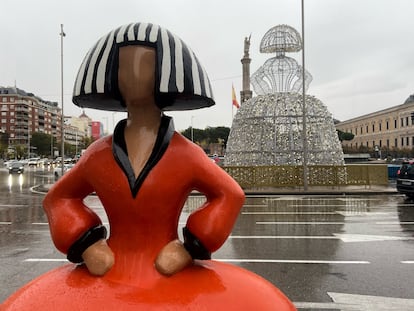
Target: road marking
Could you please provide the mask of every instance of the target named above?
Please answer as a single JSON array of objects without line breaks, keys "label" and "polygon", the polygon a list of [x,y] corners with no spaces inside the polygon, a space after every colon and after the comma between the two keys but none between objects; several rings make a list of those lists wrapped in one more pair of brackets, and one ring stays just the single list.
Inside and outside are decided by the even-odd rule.
[{"label": "road marking", "polygon": [[0,207],[25,207],[29,206],[27,204],[23,205],[9,204],[0,204]]},{"label": "road marking", "polygon": [[412,261],[401,261],[402,264],[414,264],[414,260]]},{"label": "road marking", "polygon": [[325,303],[305,302],[294,302],[295,307],[298,309],[305,309],[310,310],[314,309],[317,310],[331,310],[352,311],[359,311],[361,310],[359,306],[360,305],[352,304],[329,303]]},{"label": "road marking", "polygon": [[224,262],[246,263],[278,263],[299,264],[370,264],[370,262],[368,261],[341,261],[319,260],[290,260],[268,259],[218,259],[214,258],[213,260]]},{"label": "road marking", "polygon": [[236,235],[232,235],[228,238],[235,239],[326,239],[337,240],[341,239],[340,237],[332,236],[268,236],[260,235],[246,236]]},{"label": "road marking", "polygon": [[269,221],[258,221],[257,220],[256,225],[345,225],[345,222],[291,222],[285,221],[287,222]]},{"label": "road marking", "polygon": [[63,258],[61,259],[42,258],[29,258],[22,261],[27,262],[68,262],[68,260]]},{"label": "road marking", "polygon": [[394,212],[372,212],[346,211],[337,211],[336,213],[346,217],[361,216],[390,216],[397,217],[396,213]]},{"label": "road marking", "polygon": [[379,225],[401,225],[399,224],[408,225],[413,225],[414,223],[413,221],[384,221],[380,222],[377,222],[374,224]]},{"label": "road marking", "polygon": [[[301,264],[370,264],[370,261],[340,261],[318,260],[288,260],[266,259],[216,259],[212,259],[214,260],[222,262],[246,263],[278,263]],[[45,258],[29,258],[22,261],[27,262],[68,262],[68,260],[63,258],[59,259]]]},{"label": "road marking", "polygon": [[347,243],[350,242],[367,242],[390,241],[401,241],[414,240],[414,237],[385,236],[379,235],[372,235],[350,234],[345,234],[333,233],[333,236],[277,236],[255,235],[249,235],[245,236],[241,235],[232,235],[228,237],[231,239],[313,239],[318,240],[316,239],[327,240],[340,240]]},{"label": "road marking", "polygon": [[414,237],[405,237],[393,236],[373,235],[351,234],[345,234],[333,233],[334,235],[344,242],[368,242],[389,241],[397,241],[414,240]]},{"label": "road marking", "polygon": [[10,225],[13,223],[11,222],[0,222],[0,225]]},{"label": "road marking", "polygon": [[295,212],[279,212],[263,211],[258,211],[256,212],[243,212],[240,214],[247,215],[337,215],[337,212],[299,212],[301,211]]},{"label": "road marking", "polygon": [[[350,294],[342,293],[328,292],[327,294],[331,297],[334,302],[340,304],[347,306],[348,305],[351,307],[356,306],[360,307],[356,310],[372,311],[410,311],[414,310],[414,299],[408,299],[388,297],[361,295]],[[354,310],[356,309],[341,309],[344,310]]]}]

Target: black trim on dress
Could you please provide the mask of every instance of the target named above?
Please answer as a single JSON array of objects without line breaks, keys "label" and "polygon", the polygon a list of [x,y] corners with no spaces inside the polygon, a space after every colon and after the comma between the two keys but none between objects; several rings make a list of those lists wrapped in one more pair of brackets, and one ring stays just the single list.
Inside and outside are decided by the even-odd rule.
[{"label": "black trim on dress", "polygon": [[113,135],[112,146],[112,151],[116,161],[126,175],[129,183],[132,196],[135,198],[142,184],[149,173],[162,157],[166,150],[174,133],[174,124],[172,118],[164,115],[163,114],[154,147],[150,156],[139,175],[136,178],[128,157],[128,153],[124,135],[124,131],[126,126],[127,120],[125,119],[120,121],[115,128]]}]

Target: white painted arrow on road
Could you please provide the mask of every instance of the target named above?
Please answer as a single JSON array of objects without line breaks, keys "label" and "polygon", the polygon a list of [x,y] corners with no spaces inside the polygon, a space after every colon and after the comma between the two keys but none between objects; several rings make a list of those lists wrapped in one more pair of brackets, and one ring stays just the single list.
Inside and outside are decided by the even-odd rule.
[{"label": "white painted arrow on road", "polygon": [[351,234],[345,234],[333,233],[333,235],[341,240],[341,241],[346,242],[367,242],[388,241],[397,241],[410,240],[414,240],[414,237],[405,237],[393,236],[373,235]]}]

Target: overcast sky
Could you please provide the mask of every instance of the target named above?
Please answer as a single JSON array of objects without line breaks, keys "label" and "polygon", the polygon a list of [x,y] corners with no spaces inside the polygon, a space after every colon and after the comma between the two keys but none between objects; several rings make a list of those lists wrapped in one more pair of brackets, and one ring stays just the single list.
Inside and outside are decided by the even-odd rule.
[{"label": "overcast sky", "polygon": [[[241,89],[241,62],[244,38],[251,34],[251,74],[273,55],[259,53],[259,44],[266,31],[279,24],[289,24],[301,33],[301,0],[257,0],[253,1],[227,0],[64,0],[1,0],[0,11],[0,86],[16,86],[48,100],[61,102],[60,74],[60,24],[64,24],[64,107],[65,115],[80,116],[81,110],[71,102],[73,84],[82,60],[89,49],[99,38],[118,26],[132,22],[149,22],[161,25],[181,37],[193,50],[205,68],[210,78],[216,102],[214,107],[198,110],[168,114],[173,115],[177,130],[188,128],[193,121],[193,127],[203,129],[208,126],[231,126],[232,113],[231,88],[233,83],[238,95]],[[401,104],[414,91],[414,0],[305,0],[305,68],[314,76],[307,93],[321,99],[335,119],[345,120],[371,112]],[[112,131],[114,121],[124,118],[126,114],[86,109],[86,113],[93,119],[101,122]],[[301,63],[301,52],[287,55]]]}]

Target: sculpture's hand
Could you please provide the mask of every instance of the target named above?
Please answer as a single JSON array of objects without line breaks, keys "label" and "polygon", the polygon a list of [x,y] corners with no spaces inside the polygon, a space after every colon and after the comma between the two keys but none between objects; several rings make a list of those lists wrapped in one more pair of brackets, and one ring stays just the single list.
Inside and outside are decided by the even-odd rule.
[{"label": "sculpture's hand", "polygon": [[192,264],[192,258],[183,245],[179,240],[173,240],[163,247],[157,257],[155,264],[156,269],[162,274],[169,276],[174,274],[180,271],[191,264]]},{"label": "sculpture's hand", "polygon": [[82,255],[84,262],[90,273],[97,276],[101,276],[110,270],[114,263],[114,255],[113,253],[107,244],[105,239],[101,239],[87,248]]}]

